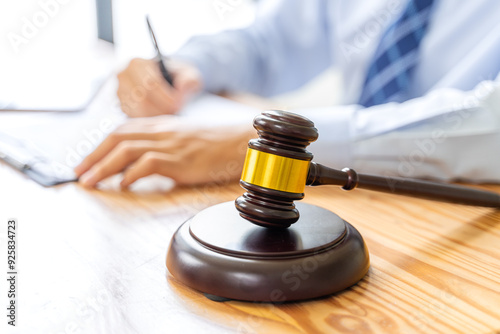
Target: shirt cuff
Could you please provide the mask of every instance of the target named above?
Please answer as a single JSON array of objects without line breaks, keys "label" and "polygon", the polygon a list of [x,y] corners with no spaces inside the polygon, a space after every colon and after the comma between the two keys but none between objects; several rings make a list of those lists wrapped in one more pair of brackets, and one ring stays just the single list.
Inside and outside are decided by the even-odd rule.
[{"label": "shirt cuff", "polygon": [[203,37],[194,37],[176,52],[170,56],[170,58],[176,60],[187,63],[197,68],[200,73],[202,81],[202,92],[208,92],[217,93],[211,88],[210,74],[209,67],[207,63],[207,54],[206,56],[203,49],[197,45],[201,42],[197,41]]},{"label": "shirt cuff", "polygon": [[310,119],[318,130],[319,136],[318,140],[310,145],[308,149],[314,156],[314,161],[325,165],[332,168],[340,169],[346,167],[352,167],[352,157],[353,142],[352,119],[355,111],[359,109],[360,105],[349,105],[343,106],[317,108],[299,110],[293,111]]}]

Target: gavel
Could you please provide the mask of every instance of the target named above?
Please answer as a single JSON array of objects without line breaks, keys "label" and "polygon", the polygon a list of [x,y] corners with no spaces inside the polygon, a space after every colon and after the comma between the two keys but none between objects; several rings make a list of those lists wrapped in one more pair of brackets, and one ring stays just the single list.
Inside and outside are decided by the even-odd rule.
[{"label": "gavel", "polygon": [[[318,132],[311,121],[297,114],[281,111],[266,111],[254,119],[254,127],[258,130],[259,139],[250,140],[240,183],[246,192],[235,200],[218,204],[204,209],[181,225],[172,238],[166,258],[167,269],[177,279],[192,288],[204,292],[207,297],[216,300],[230,299],[265,302],[299,301],[333,294],[355,284],[365,276],[369,268],[369,251],[361,235],[355,227],[333,212],[309,203],[293,203],[304,198],[305,185],[338,185],[347,191],[357,187],[456,203],[494,207],[500,207],[500,196],[494,193],[460,186],[400,178],[387,180],[383,177],[361,174],[351,169],[335,170],[311,161],[314,156],[305,148],[318,138]],[[307,275],[293,276],[302,269]],[[299,216],[299,208],[304,215]]]},{"label": "gavel", "polygon": [[460,204],[500,208],[500,194],[456,185],[394,177],[389,178],[358,173],[349,167],[339,170],[333,169],[311,161],[314,156],[305,148],[318,138],[318,132],[312,121],[300,115],[289,112],[275,110],[264,112],[253,120],[259,137],[249,142],[240,184],[247,191],[235,200],[235,205],[241,216],[254,224],[271,228],[287,228],[301,217],[293,202],[303,199],[305,186],[332,185],[339,185],[345,190],[352,190],[357,187],[371,190]]}]

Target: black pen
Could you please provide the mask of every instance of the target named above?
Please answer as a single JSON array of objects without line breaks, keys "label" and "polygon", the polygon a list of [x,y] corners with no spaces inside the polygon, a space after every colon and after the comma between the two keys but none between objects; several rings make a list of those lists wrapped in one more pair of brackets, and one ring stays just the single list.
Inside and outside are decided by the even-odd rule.
[{"label": "black pen", "polygon": [[155,48],[157,52],[158,63],[159,63],[161,74],[170,85],[173,86],[173,79],[169,72],[168,71],[163,61],[163,57],[159,48],[158,45],[154,32],[150,23],[149,17],[147,14],[146,19],[146,20],[151,37]]}]

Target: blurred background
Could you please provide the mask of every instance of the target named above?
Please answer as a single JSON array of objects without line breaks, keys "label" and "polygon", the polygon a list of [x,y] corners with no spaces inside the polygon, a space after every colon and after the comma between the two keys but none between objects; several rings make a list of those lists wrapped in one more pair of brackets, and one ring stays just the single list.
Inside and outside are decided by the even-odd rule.
[{"label": "blurred background", "polygon": [[[149,14],[162,52],[167,55],[175,51],[194,35],[215,33],[222,30],[247,26],[254,20],[257,0],[146,0],[142,1],[122,0],[37,0],[7,1],[0,1],[0,89],[0,109],[70,109],[84,106],[88,99],[100,85],[105,77],[120,70],[134,57],[152,58],[155,54],[145,22],[145,16]],[[330,71],[297,92],[272,99],[291,108],[315,105],[330,105],[338,102],[338,95],[332,93],[331,86],[339,83],[334,71]],[[325,81],[329,81],[329,85],[321,85]],[[326,92],[322,87],[331,87]]]},{"label": "blurred background", "polygon": [[[78,94],[86,95],[75,91],[89,89],[85,83],[99,78],[125,66],[132,57],[150,58],[155,55],[145,21],[145,16],[149,14],[163,53],[168,54],[176,50],[192,36],[196,34],[210,34],[224,29],[242,27],[252,22],[255,11],[255,3],[249,0],[229,1],[224,0],[208,1],[201,0],[165,1],[151,0],[140,1],[122,0],[25,0],[21,1],[0,1],[0,100],[3,107],[9,106],[18,109],[23,105],[36,108],[36,103],[43,100],[48,106],[53,96],[67,100],[69,105],[79,99]],[[109,42],[97,38],[99,34]],[[103,28],[98,33],[98,25]],[[83,84],[77,85],[78,80]]]},{"label": "blurred background", "polygon": [[[115,127],[126,120],[116,96],[117,81],[116,74],[125,67],[133,57],[153,58],[156,54],[144,17],[149,16],[163,55],[172,54],[194,35],[212,34],[224,30],[244,27],[252,23],[256,16],[258,0],[146,0],[142,1],[122,0],[34,0],[10,1],[2,0],[0,7],[0,158],[42,184],[51,185],[74,179],[73,168],[103,140]],[[329,70],[298,91],[264,100],[236,93],[231,99],[262,109],[273,108],[288,110],[296,108],[335,105],[340,95],[339,78],[334,70]],[[237,106],[227,105],[211,109],[232,110]],[[209,106],[201,104],[193,109],[205,111]]]}]

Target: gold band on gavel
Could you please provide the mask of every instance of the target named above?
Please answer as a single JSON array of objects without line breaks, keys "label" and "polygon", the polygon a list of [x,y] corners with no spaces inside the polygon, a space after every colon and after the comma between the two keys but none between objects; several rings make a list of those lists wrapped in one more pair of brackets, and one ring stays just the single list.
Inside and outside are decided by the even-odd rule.
[{"label": "gold band on gavel", "polygon": [[304,193],[310,162],[310,161],[295,159],[281,156],[259,151],[249,148],[246,155],[245,163],[242,174],[241,180],[251,184],[274,190],[296,193]]}]

